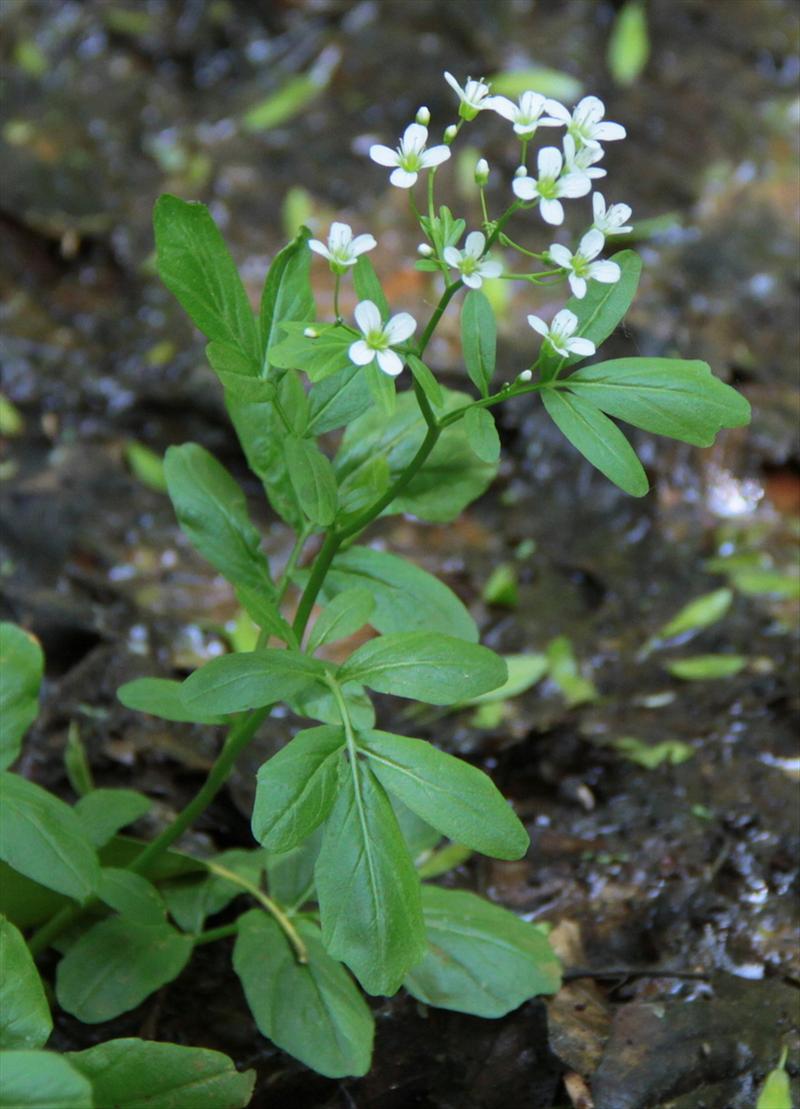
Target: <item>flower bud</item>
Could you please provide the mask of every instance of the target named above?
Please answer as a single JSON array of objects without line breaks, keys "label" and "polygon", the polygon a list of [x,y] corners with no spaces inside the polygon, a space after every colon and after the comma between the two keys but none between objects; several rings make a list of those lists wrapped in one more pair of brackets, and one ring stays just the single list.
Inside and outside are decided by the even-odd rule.
[{"label": "flower bud", "polygon": [[306,327],[303,332],[304,337],[313,339],[318,338],[319,334],[315,328],[311,327]]},{"label": "flower bud", "polygon": [[478,186],[482,187],[487,184],[490,172],[488,163],[485,158],[480,158],[475,167],[474,176],[475,182]]},{"label": "flower bud", "polygon": [[526,165],[521,165],[515,170],[514,177],[518,178],[527,176],[528,171]]},{"label": "flower bud", "polygon": [[423,257],[429,257],[433,255],[433,250],[431,246],[427,243],[420,243],[417,248],[417,252]]},{"label": "flower bud", "polygon": [[527,369],[518,374],[518,381],[524,383],[531,382],[533,374],[531,369]]},{"label": "flower bud", "polygon": [[446,145],[451,145],[458,133],[458,127],[454,124],[449,126],[444,130],[443,140]]},{"label": "flower bud", "polygon": [[427,106],[421,106],[416,113],[416,122],[421,125],[428,126],[430,122],[431,116],[430,112]]}]

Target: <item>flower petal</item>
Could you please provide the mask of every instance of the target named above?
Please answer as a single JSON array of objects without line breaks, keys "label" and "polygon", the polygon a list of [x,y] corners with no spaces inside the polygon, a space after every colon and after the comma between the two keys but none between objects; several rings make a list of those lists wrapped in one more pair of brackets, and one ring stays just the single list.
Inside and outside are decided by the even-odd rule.
[{"label": "flower petal", "polygon": [[566,341],[566,346],[569,352],[585,357],[594,354],[596,350],[595,344],[591,341],[585,338],[579,337],[571,338]]},{"label": "flower petal", "polygon": [[310,249],[314,252],[324,257],[329,260],[333,260],[332,254],[326,245],[319,240],[311,239],[308,244]]},{"label": "flower petal", "polygon": [[593,194],[592,199],[593,213],[595,221],[602,220],[606,213],[606,203],[602,194],[596,191]]},{"label": "flower petal", "polygon": [[417,325],[416,321],[413,316],[406,312],[401,312],[392,317],[385,326],[384,333],[389,343],[393,345],[404,341],[412,335],[416,329]]},{"label": "flower petal", "polygon": [[482,277],[489,279],[499,277],[503,271],[503,267],[501,262],[493,259],[486,259],[481,265],[479,271]]},{"label": "flower petal", "polygon": [[587,283],[585,279],[572,273],[568,277],[570,288],[577,299],[583,299],[585,296],[587,288]]},{"label": "flower petal", "polygon": [[593,228],[584,235],[580,241],[579,248],[579,253],[585,260],[590,261],[596,257],[603,250],[604,240],[604,235],[598,230]]},{"label": "flower petal", "polygon": [[557,183],[557,194],[562,197],[573,198],[584,196],[591,191],[591,180],[585,173],[575,172],[564,175]]},{"label": "flower petal", "polygon": [[558,101],[551,98],[546,98],[543,108],[550,116],[555,118],[562,124],[571,122],[572,117],[568,109]]},{"label": "flower petal", "polygon": [[467,287],[475,289],[480,288],[482,284],[482,277],[477,271],[470,274],[462,274],[461,278],[463,282]]},{"label": "flower petal", "polygon": [[465,243],[465,252],[467,255],[477,259],[484,251],[486,239],[483,233],[479,231],[473,231],[468,234]]},{"label": "flower petal", "polygon": [[504,96],[496,95],[487,98],[484,102],[484,108],[495,111],[504,118],[512,122],[515,120],[518,111],[517,107],[511,100]]},{"label": "flower petal", "polygon": [[543,336],[547,336],[549,331],[548,326],[544,320],[536,315],[531,314],[527,316],[527,320],[531,328]]},{"label": "flower petal", "polygon": [[597,96],[588,96],[581,99],[574,110],[573,117],[576,123],[583,125],[587,123],[593,124],[604,117],[605,113],[605,105]]},{"label": "flower petal", "polygon": [[336,252],[339,249],[346,247],[352,241],[352,230],[350,226],[341,222],[333,222],[331,225],[328,238],[328,244],[332,252]]},{"label": "flower petal", "polygon": [[382,329],[382,320],[380,312],[376,304],[370,300],[365,300],[358,303],[354,310],[354,315],[357,325],[364,335],[368,335],[373,332],[378,331]]},{"label": "flower petal", "polygon": [[394,377],[400,374],[403,368],[403,361],[397,353],[389,348],[381,351],[377,352],[377,360],[379,369],[388,375]]},{"label": "flower petal", "polygon": [[414,152],[418,153],[424,149],[428,136],[428,131],[426,127],[415,122],[408,125],[405,130],[402,138],[401,145],[404,152]]},{"label": "flower petal", "polygon": [[512,182],[512,190],[517,197],[525,201],[529,201],[535,198],[538,194],[535,180],[528,176],[524,177],[515,177]]},{"label": "flower petal", "polygon": [[397,151],[381,144],[373,144],[369,150],[369,157],[375,162],[380,165],[388,167],[397,166],[399,163],[399,155]]},{"label": "flower petal", "polygon": [[561,335],[567,337],[571,336],[576,330],[578,323],[578,317],[566,307],[557,313],[554,318],[551,325],[551,330],[557,332]]},{"label": "flower petal", "polygon": [[551,146],[540,149],[537,158],[538,172],[540,178],[554,179],[558,177],[561,172],[563,164],[563,157],[561,151],[555,147]]},{"label": "flower petal", "polygon": [[625,128],[620,124],[608,121],[603,121],[594,125],[593,130],[593,138],[602,141],[609,141],[620,140],[626,138],[627,133]]},{"label": "flower petal", "polygon": [[357,365],[366,365],[373,361],[376,353],[363,339],[354,342],[349,348],[348,352],[350,360]]},{"label": "flower petal", "polygon": [[443,256],[446,263],[450,266],[457,268],[459,267],[462,261],[462,254],[458,249],[452,246],[449,246],[444,249]]},{"label": "flower petal", "polygon": [[421,164],[423,168],[427,168],[441,164],[450,158],[451,154],[451,149],[447,146],[442,144],[430,148],[422,152],[420,156]]},{"label": "flower petal", "polygon": [[415,172],[410,172],[399,167],[390,174],[390,181],[392,185],[401,188],[411,188],[415,183],[419,175]]},{"label": "flower petal", "polygon": [[369,233],[356,236],[350,244],[350,253],[356,257],[376,247],[377,243],[375,238]]},{"label": "flower petal", "polygon": [[463,97],[463,90],[455,78],[451,73],[444,71],[444,78],[454,91],[456,92],[460,99]]},{"label": "flower petal", "polygon": [[568,248],[561,244],[552,244],[548,249],[549,258],[558,266],[567,269],[572,268],[573,256],[572,252]]},{"label": "flower petal", "polygon": [[537,130],[539,121],[531,122],[515,123],[513,129],[516,134],[522,136],[532,136]]},{"label": "flower petal", "polygon": [[540,115],[545,103],[545,96],[530,90],[526,90],[520,97],[519,104],[519,109],[522,114],[529,119],[534,120]]},{"label": "flower petal", "polygon": [[542,198],[540,201],[540,212],[543,220],[550,225],[557,226],[562,224],[564,220],[564,210],[560,200],[549,198]]},{"label": "flower petal", "polygon": [[607,260],[593,262],[588,268],[588,273],[591,278],[602,283],[613,284],[620,280],[621,272],[619,265],[613,261]]}]

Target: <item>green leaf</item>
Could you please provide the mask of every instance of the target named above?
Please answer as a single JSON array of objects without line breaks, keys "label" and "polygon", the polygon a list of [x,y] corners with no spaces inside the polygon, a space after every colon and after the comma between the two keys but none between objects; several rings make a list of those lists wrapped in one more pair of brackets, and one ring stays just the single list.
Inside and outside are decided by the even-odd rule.
[{"label": "green leaf", "polygon": [[388,798],[366,765],[355,762],[343,773],[340,791],[324,830],[322,847],[314,869],[324,944],[330,955],[346,963],[368,993],[392,995],[398,989],[409,968],[423,956],[425,948],[419,881]]},{"label": "green leaf", "polygon": [[117,691],[117,697],[124,706],[132,710],[146,713],[173,722],[182,722],[206,724],[221,724],[226,722],[224,717],[219,714],[211,713],[193,712],[184,704],[182,696],[182,683],[172,680],[157,678],[140,678],[123,684]]},{"label": "green leaf", "polygon": [[[637,292],[642,266],[641,258],[634,251],[627,249],[612,255],[611,259],[620,266],[621,272],[620,280],[612,285],[590,280],[584,299],[570,297],[566,306],[579,320],[575,334],[589,339],[598,347],[610,336],[624,317]],[[545,343],[540,356],[540,367],[543,379],[548,380],[557,376],[561,369],[582,360],[580,355],[561,356]]]},{"label": "green leaf", "polygon": [[677,614],[660,629],[658,636],[665,639],[676,637],[690,631],[694,631],[708,627],[720,620],[728,611],[733,599],[733,591],[728,588],[721,588],[696,598],[683,607]]},{"label": "green leaf", "polygon": [[245,497],[240,487],[223,466],[207,451],[197,444],[188,443],[178,447],[170,447],[165,456],[165,470],[170,495],[180,526],[197,550],[236,587],[241,586],[249,590],[274,592],[268,562],[261,548],[261,536],[250,520]]},{"label": "green leaf", "polygon": [[470,378],[484,398],[489,395],[489,385],[495,370],[496,356],[496,323],[494,313],[486,296],[479,290],[470,290],[464,300],[461,312],[461,335],[464,361]]},{"label": "green leaf", "polygon": [[739,673],[747,664],[747,657],[736,655],[711,654],[673,660],[663,663],[664,667],[670,674],[683,680],[691,681],[712,680],[732,677]]},{"label": "green leaf", "polygon": [[284,442],[288,473],[302,510],[312,523],[325,527],[332,523],[336,515],[338,496],[336,480],[331,463],[312,440],[288,436]]},{"label": "green leaf", "polygon": [[518,575],[516,566],[512,563],[501,563],[493,570],[482,591],[482,599],[489,605],[514,609],[519,603]]},{"label": "green leaf", "polygon": [[313,897],[314,881],[314,871],[322,840],[323,827],[319,827],[297,847],[287,852],[268,856],[267,863],[267,876],[270,895],[285,907],[303,903]]},{"label": "green leaf", "polygon": [[339,500],[340,514],[344,519],[348,515],[358,513],[370,506],[388,490],[391,478],[387,460],[381,453],[377,453],[362,466],[345,477],[339,485]]},{"label": "green leaf", "polygon": [[565,636],[559,636],[550,642],[545,650],[551,679],[559,688],[570,708],[597,699],[598,695],[597,690],[592,681],[582,676],[570,640]]},{"label": "green leaf", "polygon": [[322,726],[300,732],[280,751],[259,768],[252,817],[252,829],[255,839],[271,852],[282,853],[295,847],[326,819],[335,801],[342,750],[346,741],[342,726]]},{"label": "green leaf", "polygon": [[151,882],[134,872],[117,868],[107,868],[103,867],[97,891],[98,898],[133,924],[156,925],[166,920],[166,909],[163,899]]},{"label": "green leaf", "polygon": [[369,621],[375,629],[383,633],[399,632],[425,629],[454,636],[474,643],[479,639],[477,626],[460,599],[443,583],[431,574],[407,560],[389,553],[362,546],[354,546],[336,556],[323,586],[323,597],[328,599],[356,587],[365,587],[374,598],[375,607]]},{"label": "green leaf", "polygon": [[776,1068],[769,1072],[764,1085],[761,1090],[756,1105],[756,1109],[793,1109],[790,1080],[785,1068],[787,1051],[785,1047]]},{"label": "green leaf", "polygon": [[646,13],[643,0],[628,0],[616,16],[609,41],[607,56],[609,68],[616,83],[623,86],[629,86],[634,83],[646,65],[650,50]]},{"label": "green leaf", "polygon": [[329,955],[321,943],[318,930],[307,921],[297,921],[298,931],[307,949],[309,962],[302,966],[275,920],[258,909],[240,917],[233,959],[235,969],[260,1032],[281,1048],[321,1074],[331,1078],[364,1075],[370,1067],[374,1025],[372,1015],[364,999],[343,966]]},{"label": "green leaf", "polygon": [[179,301],[196,326],[209,340],[222,342],[237,347],[247,356],[257,360],[259,356],[258,336],[255,319],[234,262],[216,225],[207,208],[198,202],[188,203],[168,194],[159,197],[154,210],[154,225],[157,253],[157,266],[161,279]]},{"label": "green leaf", "polygon": [[664,358],[623,358],[581,368],[566,380],[570,389],[602,411],[644,430],[699,446],[711,446],[720,429],[743,426],[750,421],[750,405],[740,393],[714,376],[706,362]]},{"label": "green leaf", "polygon": [[316,620],[309,638],[307,650],[311,654],[320,646],[333,641],[337,641],[352,635],[368,623],[375,608],[375,600],[368,588],[356,587],[338,594],[327,606]]},{"label": "green leaf", "polygon": [[262,481],[270,504],[280,517],[295,530],[299,530],[305,522],[288,475],[283,444],[286,433],[285,427],[272,403],[249,401],[233,395],[228,391],[225,398],[227,409],[250,468]]},{"label": "green leaf", "polygon": [[81,739],[79,727],[75,721],[71,721],[68,730],[67,741],[64,753],[64,765],[70,785],[77,794],[82,797],[94,789],[94,782],[85,747]]},{"label": "green leaf", "polygon": [[2,771],[0,778],[0,857],[17,871],[31,879],[79,901],[84,901],[94,892],[99,878],[99,865],[95,851],[86,838],[74,811],[62,801],[39,786],[15,774]]},{"label": "green leaf", "polygon": [[649,483],[641,464],[629,442],[615,424],[593,406],[582,398],[562,390],[544,389],[541,394],[544,405],[549,415],[561,432],[585,458],[611,481],[632,496],[640,497],[648,493]]},{"label": "green leaf", "polygon": [[537,65],[500,72],[489,79],[493,93],[515,99],[528,89],[570,104],[578,100],[583,90],[583,84],[571,74]]},{"label": "green leaf", "polygon": [[42,650],[34,637],[14,624],[0,622],[0,667],[2,671],[2,681],[0,685],[0,770],[4,770],[15,761],[20,752],[22,737],[36,718],[38,711],[38,696],[43,673],[44,661]]},{"label": "green leaf", "polygon": [[280,126],[296,116],[321,94],[330,79],[332,67],[323,59],[310,68],[308,72],[292,76],[274,92],[251,107],[242,117],[242,124],[245,132],[260,132]]},{"label": "green leaf", "polygon": [[412,375],[433,407],[438,408],[442,407],[444,403],[444,396],[441,386],[428,366],[419,359],[416,355],[408,354],[406,359]]},{"label": "green leaf", "polygon": [[[458,421],[444,430],[424,465],[392,503],[384,510],[384,514],[407,512],[427,521],[446,523],[456,518],[468,504],[483,493],[495,475],[496,466],[479,461],[472,450],[462,421]],[[334,463],[340,486],[362,467],[369,466],[378,453],[387,458],[392,481],[400,477],[423,442],[427,429],[413,391],[398,394],[394,415],[388,421],[373,407],[351,423],[346,430]],[[465,407],[472,399],[464,394],[446,390],[443,414]]]},{"label": "green leaf", "polygon": [[243,653],[223,656],[212,660],[187,678],[182,687],[182,695],[190,711],[231,713],[264,706],[292,697],[305,688],[322,679],[325,671],[323,663],[294,650],[264,649]]},{"label": "green leaf", "polygon": [[99,788],[78,799],[73,810],[79,821],[83,834],[92,845],[99,848],[106,845],[118,831],[137,820],[150,810],[152,804],[149,798],[137,791],[120,788]]},{"label": "green leaf", "polygon": [[284,374],[278,387],[278,398],[283,414],[289,422],[292,431],[295,436],[302,437],[306,431],[309,410],[307,394],[298,371],[288,370]]},{"label": "green leaf", "polygon": [[189,961],[193,946],[191,938],[183,935],[167,924],[145,925],[120,917],[112,917],[94,925],[71,946],[59,964],[56,977],[56,994],[61,1007],[85,1023],[93,1024],[111,1019],[134,1008],[152,993],[178,976]]},{"label": "green leaf", "polygon": [[249,402],[272,401],[275,395],[275,386],[259,376],[259,363],[242,353],[239,348],[220,342],[212,342],[207,345],[205,351],[208,361],[226,391],[226,396],[232,396],[240,400]]},{"label": "green leaf", "polygon": [[0,1050],[35,1048],[43,1046],[49,1037],[53,1027],[51,1015],[43,987],[31,955],[22,935],[14,925],[0,916]]},{"label": "green leaf", "polygon": [[731,577],[732,582],[737,590],[749,596],[771,595],[796,599],[800,599],[800,578],[795,574],[765,569],[737,570]]},{"label": "green leaf", "polygon": [[[268,349],[267,355],[271,366],[286,369],[298,369],[304,371],[312,382],[317,383],[352,365],[349,356],[349,349],[355,339],[351,331],[339,325],[314,324],[312,328],[300,323],[282,323],[281,326],[286,335]],[[312,335],[306,334],[309,330],[313,331]]]},{"label": "green leaf", "polygon": [[95,1106],[112,1106],[116,1109],[244,1109],[250,1102],[256,1078],[255,1070],[238,1073],[231,1059],[217,1051],[168,1043],[158,1043],[135,1038],[123,1038],[105,1042],[83,1051],[66,1053],[68,1062],[93,1084]]},{"label": "green leaf", "polygon": [[667,740],[653,745],[645,743],[634,737],[622,737],[614,741],[613,745],[624,757],[637,764],[652,770],[665,763],[672,765],[678,765],[694,756],[694,751],[691,746],[683,742],[675,740]]},{"label": "green leaf", "polygon": [[358,648],[339,671],[339,682],[357,681],[377,691],[415,699],[434,704],[448,705],[482,694],[503,684],[507,678],[507,668],[501,657],[484,647],[438,633],[420,631],[390,634],[370,641]]},{"label": "green leaf", "polygon": [[386,322],[390,313],[389,305],[371,260],[365,253],[358,257],[356,264],[353,268],[353,280],[356,293],[359,301],[370,300],[375,304],[379,311],[382,319]]},{"label": "green leaf", "polygon": [[128,440],[125,447],[125,459],[132,472],[141,484],[157,492],[166,492],[167,488],[164,474],[163,457],[135,440]]},{"label": "green leaf", "polygon": [[241,586],[235,591],[243,609],[251,621],[264,631],[290,646],[296,648],[298,644],[297,637],[290,626],[278,610],[276,601],[270,597],[263,591],[257,591]]},{"label": "green leaf", "polygon": [[431,853],[423,860],[416,860],[417,869],[421,880],[433,879],[451,871],[466,862],[473,854],[472,849],[456,843],[450,843]]},{"label": "green leaf", "polygon": [[275,256],[266,277],[260,304],[260,319],[261,349],[265,352],[261,376],[267,376],[269,370],[268,357],[269,348],[276,342],[281,325],[292,322],[312,321],[316,312],[310,280],[311,252],[307,244],[310,237],[308,228],[302,228],[294,240],[285,247]]},{"label": "green leaf", "polygon": [[391,376],[384,373],[379,367],[375,360],[363,368],[363,373],[368,389],[381,419],[385,421],[390,420],[395,410],[396,402],[396,390],[395,379]]},{"label": "green leaf", "polygon": [[2,1088],[0,1092],[0,1109],[89,1109],[97,1104],[93,1098],[92,1086],[64,1057],[53,1052],[34,1050],[11,1050],[2,1054]]},{"label": "green leaf", "polygon": [[361,373],[362,367],[351,364],[322,381],[312,386],[309,393],[309,415],[307,435],[315,437],[348,424],[368,409],[371,403],[371,398]]},{"label": "green leaf", "polygon": [[411,856],[418,868],[420,858],[429,856],[431,851],[442,839],[441,833],[423,820],[402,802],[399,797],[390,795],[389,799]]},{"label": "green leaf", "polygon": [[[159,887],[171,915],[182,930],[194,933],[200,932],[207,917],[212,916],[224,909],[236,898],[246,893],[244,888],[210,870],[201,873],[186,875],[163,884]],[[221,867],[256,886],[260,887],[267,859],[266,854],[262,849],[230,849],[205,861]]]},{"label": "green leaf", "polygon": [[464,426],[472,448],[477,457],[488,463],[496,463],[500,457],[501,447],[500,440],[492,413],[486,408],[474,407],[467,410],[464,417]]},{"label": "green leaf", "polygon": [[517,859],[524,855],[530,843],[527,832],[510,806],[487,775],[464,761],[442,752],[423,740],[401,737],[378,730],[358,734],[359,747],[368,756],[373,772],[386,790],[395,795],[417,815],[452,840],[494,858]]},{"label": "green leaf", "polygon": [[556,993],[561,983],[560,967],[547,939],[537,928],[521,920],[510,912],[471,893],[425,886],[423,890],[423,906],[429,946],[425,959],[407,975],[404,985],[413,996],[427,1004],[488,1018],[500,1018],[534,996]]},{"label": "green leaf", "polygon": [[[336,700],[328,686],[317,685],[306,689],[288,699],[289,707],[298,715],[326,723],[338,725],[341,721],[341,715]],[[373,727],[375,720],[375,711],[370,697],[361,685],[349,684],[342,692],[352,724],[356,728]]]},{"label": "green leaf", "polygon": [[465,702],[470,705],[490,704],[508,700],[532,687],[544,677],[550,666],[547,656],[541,653],[504,655],[508,673],[507,681],[496,689]]}]

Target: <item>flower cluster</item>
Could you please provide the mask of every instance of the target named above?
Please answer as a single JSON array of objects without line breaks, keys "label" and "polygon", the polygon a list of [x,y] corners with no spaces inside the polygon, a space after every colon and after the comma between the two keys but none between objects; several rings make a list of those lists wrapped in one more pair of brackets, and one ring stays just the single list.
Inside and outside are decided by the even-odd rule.
[{"label": "flower cluster", "polygon": [[[605,118],[605,104],[595,96],[584,96],[571,111],[558,101],[528,89],[515,101],[501,95],[492,95],[489,81],[469,78],[461,85],[450,72],[443,75],[458,99],[458,122],[445,128],[442,144],[428,146],[430,110],[422,106],[394,149],[381,144],[370,145],[369,156],[377,164],[391,168],[390,184],[410,191],[424,171],[428,171],[428,217],[420,217],[412,198],[411,205],[428,239],[418,247],[423,259],[417,266],[446,274],[454,270],[459,282],[471,289],[479,289],[485,279],[504,276],[502,264],[489,255],[508,217],[517,209],[537,207],[544,223],[556,227],[565,223],[565,201],[591,195],[593,220],[574,251],[559,243],[552,243],[543,255],[519,247],[504,235],[500,241],[528,257],[544,259],[556,268],[537,274],[506,274],[507,278],[528,280],[536,284],[566,279],[575,298],[585,298],[590,280],[611,285],[622,276],[618,263],[601,257],[607,236],[631,233],[631,207],[623,203],[608,204],[600,192],[591,193],[597,180],[605,176],[603,143],[625,138],[625,128]],[[436,215],[433,200],[433,174],[450,157],[452,144],[464,124],[487,110],[509,122],[520,145],[520,164],[511,180],[512,204],[501,220],[492,222],[487,214],[485,190],[490,173],[487,161],[481,157],[474,172],[483,208],[483,229],[468,232],[462,248],[458,244],[464,229],[463,221],[454,221],[446,208],[446,224]],[[412,336],[417,324],[408,313],[401,313],[384,322],[377,306],[370,300],[362,300],[355,309],[355,320],[362,335],[349,346],[349,356],[357,366],[376,362],[381,371],[395,377],[403,369],[404,359],[396,349]],[[315,239],[308,245],[328,261],[338,283],[341,275],[356,264],[360,256],[378,245],[370,234],[354,236],[348,224],[333,223],[326,243]],[[549,325],[535,315],[528,316],[529,326],[542,335],[546,344],[562,356],[593,354],[595,344],[577,334],[579,318],[568,309],[560,310]],[[543,145],[535,156],[535,170],[528,165],[528,146],[541,128],[552,134],[562,128],[561,145]]]}]

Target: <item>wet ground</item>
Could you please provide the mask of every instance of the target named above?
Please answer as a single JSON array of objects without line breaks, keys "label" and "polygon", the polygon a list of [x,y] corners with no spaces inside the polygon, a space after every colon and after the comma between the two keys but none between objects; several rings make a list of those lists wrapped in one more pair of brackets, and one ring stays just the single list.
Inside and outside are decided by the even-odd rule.
[{"label": "wet ground", "polygon": [[[530,827],[534,848],[520,864],[470,860],[454,877],[533,919],[549,921],[572,980],[553,1003],[532,1003],[498,1023],[422,1009],[404,996],[380,1003],[375,1067],[366,1079],[336,1083],[313,1076],[255,1034],[223,943],[202,948],[177,984],[109,1027],[59,1022],[59,1043],[76,1046],[129,1033],[218,1047],[260,1072],[256,1105],[544,1109],[580,1104],[589,1078],[597,1109],[745,1109],[785,1042],[794,1074],[799,1069],[797,909],[797,605],[777,592],[739,588],[724,620],[664,650],[642,648],[687,599],[726,584],[708,558],[747,553],[758,567],[784,571],[796,564],[800,486],[797,372],[798,14],[790,0],[654,0],[649,6],[652,59],[631,90],[615,88],[603,57],[615,6],[593,0],[480,4],[477,0],[256,3],[228,0],[5,0],[0,9],[3,30],[2,389],[22,418],[2,447],[1,615],[34,629],[49,656],[43,717],[28,746],[24,770],[69,797],[61,760],[68,722],[77,720],[99,784],[134,785],[156,798],[154,823],[165,820],[195,792],[219,742],[213,729],[186,729],[139,719],[115,703],[116,686],[139,673],[182,674],[223,647],[234,598],[180,538],[167,499],[131,472],[129,441],[160,451],[191,438],[214,450],[245,482],[277,563],[288,554],[289,537],[259,504],[196,339],[153,273],[150,206],[162,190],[211,202],[255,296],[269,260],[299,216],[321,230],[335,214],[379,236],[375,260],[394,306],[417,310],[431,291],[413,267],[415,241],[398,194],[362,155],[372,136],[391,141],[424,101],[439,122],[453,114],[442,72],[485,74],[536,63],[567,73],[604,98],[631,138],[608,151],[612,198],[630,201],[639,220],[666,217],[641,244],[647,275],[624,332],[610,340],[608,353],[701,356],[751,398],[755,420],[705,452],[640,436],[636,441],[655,488],[645,501],[631,501],[582,464],[532,405],[502,413],[505,459],[496,485],[450,529],[393,519],[376,530],[389,546],[442,575],[474,609],[487,643],[505,651],[538,651],[565,634],[598,696],[572,707],[554,682],[544,682],[478,726],[469,714],[394,722],[488,766]],[[247,844],[252,771],[291,726],[278,720],[194,833],[198,851]],[[251,110],[310,68],[329,86],[291,120],[263,130]],[[730,679],[683,683],[665,671],[664,660],[709,652],[746,655],[746,667]],[[513,294],[504,309],[502,358],[508,377],[519,369],[529,295]],[[684,762],[647,769],[623,755],[616,740],[683,743]],[[474,139],[506,179],[515,163],[502,129],[479,121]],[[519,600],[512,609],[481,600],[486,579],[499,562],[513,567]],[[431,349],[449,384],[461,383],[454,322]],[[475,204],[451,183],[453,204]]]}]

